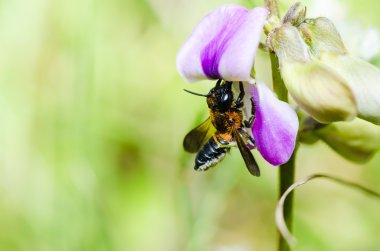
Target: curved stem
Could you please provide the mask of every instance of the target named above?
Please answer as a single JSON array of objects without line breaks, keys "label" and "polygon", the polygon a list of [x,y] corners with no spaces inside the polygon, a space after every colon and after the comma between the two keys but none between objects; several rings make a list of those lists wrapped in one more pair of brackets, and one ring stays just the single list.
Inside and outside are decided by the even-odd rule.
[{"label": "curved stem", "polygon": [[[288,162],[280,166],[279,171],[279,199],[283,195],[288,188],[294,183],[295,171],[295,158],[298,147],[297,143],[293,154]],[[270,55],[272,72],[273,90],[277,95],[279,99],[285,102],[288,102],[288,93],[280,74],[279,67],[279,62],[277,57],[273,51]],[[293,198],[293,194],[290,194],[287,201],[284,204],[284,218],[286,223],[290,231],[292,228]],[[290,249],[289,245],[285,240],[282,235],[279,235],[278,246],[278,251],[289,251]]]},{"label": "curved stem", "polygon": [[289,230],[285,221],[284,222],[284,217],[283,213],[284,205],[288,196],[297,188],[307,183],[312,180],[320,178],[324,178],[358,190],[369,195],[380,199],[380,193],[373,190],[367,188],[359,184],[326,174],[315,174],[303,178],[294,183],[288,188],[280,199],[276,208],[276,223],[278,228],[282,235],[287,241],[291,246],[295,246],[296,240]]}]

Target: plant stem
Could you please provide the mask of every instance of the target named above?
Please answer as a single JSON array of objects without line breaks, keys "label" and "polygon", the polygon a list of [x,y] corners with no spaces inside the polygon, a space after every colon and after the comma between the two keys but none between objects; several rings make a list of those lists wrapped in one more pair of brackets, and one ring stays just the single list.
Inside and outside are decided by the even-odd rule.
[{"label": "plant stem", "polygon": [[272,75],[273,89],[279,99],[285,102],[288,102],[288,92],[287,90],[280,74],[279,67],[279,62],[277,57],[275,53],[274,52],[270,52],[270,56]]},{"label": "plant stem", "polygon": [[[296,141],[296,145],[292,155],[288,162],[280,166],[279,171],[279,199],[290,186],[294,183],[295,177],[295,159],[298,148],[298,144]],[[275,53],[271,51],[270,56],[272,73],[273,89],[277,95],[279,99],[285,102],[288,102],[288,93],[280,74],[279,67],[279,61]],[[293,199],[293,193],[289,194],[287,201],[284,204],[284,210],[283,208],[285,222],[290,232],[292,229]],[[270,11],[270,15],[276,17],[280,20],[281,18],[279,10],[279,4],[278,0],[265,0],[265,5]],[[278,247],[278,251],[289,251],[290,249],[288,244],[281,234],[279,234]]]},{"label": "plant stem", "polygon": [[[294,183],[295,169],[295,156],[298,148],[297,143],[293,154],[288,162],[280,166],[279,171],[279,199],[287,189],[290,186]],[[277,95],[279,99],[285,102],[288,102],[288,93],[280,74],[279,67],[279,62],[277,56],[271,51],[270,56],[272,72],[273,90]],[[290,194],[287,200],[284,205],[284,218],[287,225],[291,232],[292,227],[293,195],[294,194]],[[278,251],[289,251],[290,248],[284,238],[279,234]]]},{"label": "plant stem", "polygon": [[[295,159],[298,146],[296,145],[295,149],[289,161],[286,163],[280,166],[279,173],[279,199],[283,195],[286,190],[294,183],[295,177]],[[288,227],[289,231],[292,231],[293,201],[293,192],[289,194],[286,202],[284,204],[284,217],[286,224]],[[280,234],[278,238],[278,251],[289,251],[290,249],[288,244],[281,234]]]}]

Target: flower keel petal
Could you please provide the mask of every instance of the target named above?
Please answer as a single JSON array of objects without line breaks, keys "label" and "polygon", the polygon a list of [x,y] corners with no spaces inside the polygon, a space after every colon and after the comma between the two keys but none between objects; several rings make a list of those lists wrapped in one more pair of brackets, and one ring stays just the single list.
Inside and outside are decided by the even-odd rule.
[{"label": "flower keel petal", "polygon": [[255,121],[252,128],[252,132],[258,149],[264,158],[266,160],[271,164],[276,166],[286,163],[291,156],[294,150],[299,123],[298,118],[294,110],[286,103],[277,99],[273,93],[268,88],[265,84],[257,84],[257,86],[251,89],[251,95],[253,96],[256,108],[256,114]]}]

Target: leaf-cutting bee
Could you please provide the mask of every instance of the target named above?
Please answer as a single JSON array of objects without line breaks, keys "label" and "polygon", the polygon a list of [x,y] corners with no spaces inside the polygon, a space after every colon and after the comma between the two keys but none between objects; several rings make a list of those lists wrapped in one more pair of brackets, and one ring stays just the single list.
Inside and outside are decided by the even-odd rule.
[{"label": "leaf-cutting bee", "polygon": [[251,128],[254,121],[255,107],[252,101],[252,115],[248,120],[244,120],[242,111],[240,109],[244,106],[243,99],[245,94],[242,82],[239,82],[239,95],[235,101],[232,89],[232,82],[226,81],[222,83],[222,80],[218,80],[215,87],[211,89],[208,94],[200,94],[185,90],[194,95],[206,97],[210,115],[208,119],[192,130],[185,136],[183,144],[186,151],[192,153],[197,153],[195,160],[194,170],[206,170],[218,164],[225,156],[232,146],[237,145],[248,169],[251,174],[255,176],[260,176],[260,170],[248,146],[255,146],[253,138],[247,133],[246,128]]}]

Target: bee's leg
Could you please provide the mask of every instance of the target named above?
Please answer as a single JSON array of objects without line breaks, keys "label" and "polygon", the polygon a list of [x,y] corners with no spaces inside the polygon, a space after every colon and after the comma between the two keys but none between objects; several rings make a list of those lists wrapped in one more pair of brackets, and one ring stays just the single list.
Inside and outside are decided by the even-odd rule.
[{"label": "bee's leg", "polygon": [[245,94],[242,82],[239,82],[239,88],[240,92],[238,97],[235,102],[236,108],[240,108],[243,107],[244,103],[243,104],[243,99]]},{"label": "bee's leg", "polygon": [[230,142],[226,140],[223,139],[215,134],[213,135],[215,142],[218,142],[219,143],[221,147],[230,147]]},{"label": "bee's leg", "polygon": [[218,79],[215,87],[219,87],[221,85],[222,79]]},{"label": "bee's leg", "polygon": [[250,120],[244,120],[243,123],[246,128],[251,128],[253,124],[255,117],[256,116],[252,116],[248,119]]},{"label": "bee's leg", "polygon": [[254,139],[248,134],[247,136],[248,138],[248,142],[247,142],[251,149],[255,149],[256,148],[256,144]]},{"label": "bee's leg", "polygon": [[253,97],[250,98],[252,106],[251,109],[251,114],[254,115],[255,115],[256,111],[256,107]]},{"label": "bee's leg", "polygon": [[256,148],[256,144],[255,141],[249,133],[247,133],[245,129],[242,128],[239,130],[239,134],[244,138],[247,140],[247,145],[251,148],[249,149],[253,149]]}]

